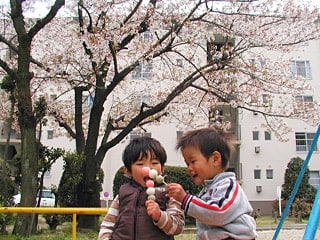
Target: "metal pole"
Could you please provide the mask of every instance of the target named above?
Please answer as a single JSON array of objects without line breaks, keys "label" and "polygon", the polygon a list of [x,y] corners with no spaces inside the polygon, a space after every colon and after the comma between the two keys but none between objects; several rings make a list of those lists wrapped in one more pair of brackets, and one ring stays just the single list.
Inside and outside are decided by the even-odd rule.
[{"label": "metal pole", "polygon": [[77,217],[75,216],[78,216],[74,213],[72,217],[72,240],[76,240],[76,230],[77,220],[76,222]]},{"label": "metal pole", "polygon": [[320,186],[319,184],[316,197],[314,202],[313,205],[311,213],[309,217],[308,223],[304,234],[303,240],[316,239],[314,238],[319,224],[320,216]]},{"label": "metal pole", "polygon": [[298,190],[300,184],[302,180],[304,174],[307,168],[314,149],[315,147],[320,134],[320,125],[319,125],[316,133],[310,147],[306,158],[303,164],[299,174],[297,178],[296,182],[292,191],[290,197],[281,217],[279,223],[272,239],[272,240],[276,240],[281,228],[288,213],[290,209],[292,203]]}]

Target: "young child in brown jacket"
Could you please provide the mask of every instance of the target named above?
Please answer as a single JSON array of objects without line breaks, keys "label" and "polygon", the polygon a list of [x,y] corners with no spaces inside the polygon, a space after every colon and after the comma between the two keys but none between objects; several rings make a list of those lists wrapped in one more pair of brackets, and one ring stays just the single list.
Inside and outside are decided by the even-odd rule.
[{"label": "young child in brown jacket", "polygon": [[125,174],[130,177],[130,182],[125,184],[120,187],[119,193],[113,201],[101,225],[98,240],[105,240],[109,239],[116,240],[149,240],[151,239],[160,240],[174,239],[173,236],[179,234],[183,231],[184,223],[184,213],[181,208],[181,204],[172,198],[167,198],[164,184],[155,187],[154,199],[148,200],[146,181],[147,180],[142,169],[146,167],[157,171],[160,176],[164,171],[164,165],[167,158],[165,150],[157,140],[149,137],[141,137],[131,141],[125,149],[123,153],[123,159]]}]

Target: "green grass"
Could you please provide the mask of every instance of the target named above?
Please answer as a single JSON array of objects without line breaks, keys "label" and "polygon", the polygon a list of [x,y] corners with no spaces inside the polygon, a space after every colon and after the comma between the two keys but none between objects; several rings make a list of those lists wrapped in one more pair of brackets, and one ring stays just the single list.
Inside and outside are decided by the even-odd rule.
[{"label": "green grass", "polygon": [[[62,228],[57,229],[59,230],[51,231],[46,229],[42,230],[40,234],[33,235],[26,239],[30,240],[68,240],[72,239],[71,232],[71,224],[67,224]],[[256,219],[257,226],[264,226],[268,225],[275,226],[278,224],[280,219],[277,219],[277,224],[274,219],[275,218],[263,216]],[[88,240],[97,239],[98,232],[91,231],[89,232],[77,232],[76,237],[77,240]],[[189,234],[182,234],[175,236],[175,240],[193,240],[197,237],[195,233],[191,233]],[[13,235],[0,235],[0,240],[22,240],[27,238],[21,237]],[[284,224],[294,224],[296,223],[294,219],[286,219]],[[303,223],[307,223],[307,220],[304,220]],[[187,226],[190,227],[196,227],[194,226]]]},{"label": "green grass", "polygon": [[[40,233],[29,237],[28,240],[68,240],[72,239],[71,232],[71,228],[66,228],[62,231],[60,230],[54,231],[44,230]],[[82,232],[77,232],[76,237],[77,240],[88,240],[97,239],[97,232],[91,231],[92,232],[80,233]],[[27,238],[19,236],[13,235],[2,235],[0,238],[2,240],[23,240]]]},{"label": "green grass", "polygon": [[[279,217],[275,223],[275,219],[269,216],[268,216],[257,217],[256,222],[257,226],[275,226],[279,223],[280,219]],[[292,218],[286,218],[284,222],[284,225],[295,224],[297,224],[296,220]],[[303,219],[302,222],[302,224],[306,224],[308,221],[307,219]]]}]

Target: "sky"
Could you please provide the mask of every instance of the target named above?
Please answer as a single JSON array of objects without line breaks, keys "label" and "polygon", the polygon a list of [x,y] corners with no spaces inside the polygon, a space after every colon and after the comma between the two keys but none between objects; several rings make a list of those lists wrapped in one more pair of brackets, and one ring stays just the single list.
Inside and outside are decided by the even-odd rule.
[{"label": "sky", "polygon": [[[44,17],[45,15],[49,10],[50,4],[51,4],[55,1],[53,0],[35,0],[35,4],[31,7],[33,8],[32,12],[28,12],[25,16],[28,17]],[[300,3],[305,3],[309,2],[313,5],[318,6],[320,9],[320,0],[296,0]],[[5,6],[9,6],[9,0],[0,0],[0,10],[1,12],[1,7]],[[67,0],[65,1],[68,2]]]},{"label": "sky", "polygon": [[[32,6],[32,11],[28,11],[25,15],[27,17],[44,17],[47,12],[48,12],[50,7],[54,2],[54,0],[34,0],[35,2]],[[6,7],[10,5],[9,2],[9,0],[0,0],[0,9],[3,5],[4,6]],[[0,10],[1,12],[1,8]]]}]

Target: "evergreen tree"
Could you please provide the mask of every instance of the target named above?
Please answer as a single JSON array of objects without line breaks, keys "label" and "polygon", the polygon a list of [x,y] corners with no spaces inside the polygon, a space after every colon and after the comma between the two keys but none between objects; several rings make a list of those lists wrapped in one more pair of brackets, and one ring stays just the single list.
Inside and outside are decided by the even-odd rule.
[{"label": "evergreen tree", "polygon": [[[296,157],[291,159],[287,166],[287,168],[285,172],[284,184],[282,186],[282,195],[285,200],[289,199],[292,191],[296,182],[298,176],[302,167],[304,160],[299,157]],[[304,174],[295,198],[296,199],[305,199],[308,203],[312,203],[315,197],[316,191],[316,190],[313,186],[309,184],[310,172],[309,168],[307,168]]]}]

